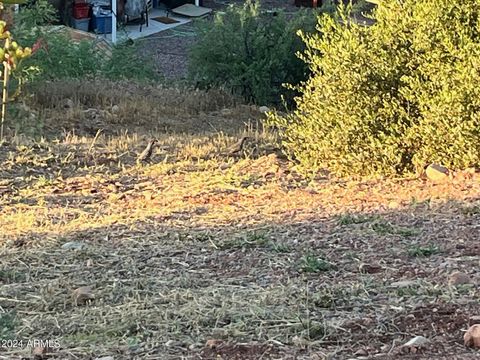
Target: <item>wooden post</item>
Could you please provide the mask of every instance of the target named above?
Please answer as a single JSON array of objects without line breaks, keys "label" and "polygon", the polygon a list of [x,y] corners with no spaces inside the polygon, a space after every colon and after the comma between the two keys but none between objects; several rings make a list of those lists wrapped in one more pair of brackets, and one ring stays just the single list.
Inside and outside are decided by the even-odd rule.
[{"label": "wooden post", "polygon": [[[3,70],[3,77],[2,98],[1,116],[0,137],[0,141],[3,140],[4,136],[4,125],[6,113],[6,105],[8,98],[8,89],[7,84],[8,86],[9,65],[7,61],[4,61],[3,64],[4,69]],[[8,38],[6,41],[8,42]]]}]

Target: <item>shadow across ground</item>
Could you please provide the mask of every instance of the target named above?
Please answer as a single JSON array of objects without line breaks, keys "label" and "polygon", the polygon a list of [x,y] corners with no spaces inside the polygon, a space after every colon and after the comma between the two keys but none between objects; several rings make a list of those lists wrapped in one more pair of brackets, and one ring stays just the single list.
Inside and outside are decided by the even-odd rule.
[{"label": "shadow across ground", "polygon": [[[159,220],[154,215],[141,221],[69,232],[26,233],[2,249],[0,305],[5,313],[17,314],[12,331],[16,338],[60,339],[61,347],[55,356],[64,359],[82,358],[111,355],[118,359],[190,358],[195,359],[215,358],[217,354],[231,359],[284,358],[346,358],[358,353],[395,358],[454,356],[458,359],[473,359],[476,355],[462,345],[462,337],[470,316],[478,313],[478,286],[451,287],[447,283],[448,276],[458,269],[474,277],[480,249],[478,242],[479,213],[468,213],[469,203],[449,201],[442,204],[416,203],[402,209],[370,213],[344,213],[333,216],[311,215],[301,221],[259,222],[253,225],[180,227],[175,215]],[[81,286],[91,286],[96,299],[88,306],[75,306],[71,296],[73,290]],[[417,335],[425,336],[432,341],[413,355],[398,346]],[[73,241],[79,249],[66,249],[61,246]],[[437,251],[424,253],[419,250],[433,245]],[[189,218],[206,216],[191,212]],[[208,339],[218,340],[205,346]]]}]

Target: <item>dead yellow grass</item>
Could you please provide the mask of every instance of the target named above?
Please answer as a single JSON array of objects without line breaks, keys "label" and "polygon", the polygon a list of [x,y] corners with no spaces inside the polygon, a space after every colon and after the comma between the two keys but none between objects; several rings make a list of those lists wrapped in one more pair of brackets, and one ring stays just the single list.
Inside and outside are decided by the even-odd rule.
[{"label": "dead yellow grass", "polygon": [[[36,233],[39,237],[107,226],[117,223],[130,224],[147,219],[169,223],[179,218],[186,226],[218,226],[236,223],[251,224],[269,222],[302,221],[319,216],[329,217],[345,212],[375,212],[405,208],[416,202],[443,202],[449,199],[468,202],[480,193],[478,177],[433,185],[423,180],[346,182],[321,179],[308,183],[297,176],[289,164],[274,154],[266,154],[250,159],[235,159],[219,155],[222,149],[235,140],[224,136],[168,136],[157,134],[159,142],[152,164],[142,167],[134,166],[134,160],[144,144],[136,135],[92,138],[69,136],[57,145],[50,145],[47,150],[32,150],[18,145],[8,152],[10,171],[23,166],[26,176],[22,179],[5,180],[15,196],[4,196],[0,225],[3,231],[0,237],[13,239],[24,233]],[[28,169],[36,165],[48,167],[44,172],[40,169],[27,176]],[[257,136],[258,146],[269,136]],[[27,199],[20,202],[14,199]]]},{"label": "dead yellow grass", "polygon": [[[453,269],[472,273],[478,253],[478,218],[480,214],[480,174],[436,184],[420,179],[345,181],[320,176],[312,181],[303,180],[278,152],[276,136],[257,125],[261,115],[250,109],[246,115],[236,107],[221,111],[227,104],[205,106],[206,113],[196,115],[188,109],[167,121],[179,132],[158,131],[165,118],[147,120],[148,108],[126,106],[136,98],[102,98],[63,89],[37,95],[38,113],[54,115],[44,121],[49,130],[46,138],[37,140],[18,135],[0,148],[0,284],[0,336],[60,339],[62,347],[54,352],[57,359],[90,358],[111,355],[121,359],[177,359],[182,353],[187,358],[277,358],[351,358],[360,348],[368,354],[394,356],[397,346],[416,334],[432,338],[432,345],[426,349],[427,358],[442,355],[469,356],[468,350],[456,343],[469,316],[477,313],[478,288],[453,288],[444,280]],[[136,166],[136,158],[152,135],[160,141],[149,164]],[[71,301],[73,291],[84,286],[90,286],[95,299],[81,307]],[[239,157],[225,155],[225,149],[247,133],[252,139]],[[28,348],[0,351],[0,359],[28,354]],[[215,349],[204,345],[207,339],[221,339],[226,344]],[[133,127],[117,128],[133,113],[138,121]],[[71,97],[74,101],[73,108],[54,107],[55,103]],[[111,110],[115,103],[125,107],[119,120]],[[379,273],[361,271],[363,264],[375,265]],[[414,281],[405,288],[391,287],[396,281]],[[448,347],[434,337],[440,333],[448,340]],[[91,127],[99,118],[106,128]]]},{"label": "dead yellow grass", "polygon": [[[230,226],[234,224],[250,225],[291,221],[306,221],[320,217],[327,218],[346,212],[372,213],[407,208],[414,202],[442,203],[448,200],[465,201],[473,200],[480,192],[478,176],[470,180],[461,180],[434,185],[424,180],[346,182],[321,179],[311,182],[303,181],[286,161],[280,159],[274,154],[264,154],[254,158],[236,159],[219,155],[223,149],[236,140],[225,136],[184,136],[156,134],[159,144],[151,164],[141,167],[135,166],[135,158],[146,142],[134,134],[115,137],[99,136],[92,138],[68,135],[56,145],[51,144],[38,148],[19,145],[16,139],[7,153],[6,172],[16,170],[25,176],[4,179],[5,192],[2,201],[1,232],[0,239],[13,241],[28,234],[31,241],[89,229],[102,228],[117,224],[129,225],[146,220],[187,228],[192,227]],[[268,140],[268,134],[257,134],[256,147]],[[28,171],[35,167],[40,167],[32,173]]]}]

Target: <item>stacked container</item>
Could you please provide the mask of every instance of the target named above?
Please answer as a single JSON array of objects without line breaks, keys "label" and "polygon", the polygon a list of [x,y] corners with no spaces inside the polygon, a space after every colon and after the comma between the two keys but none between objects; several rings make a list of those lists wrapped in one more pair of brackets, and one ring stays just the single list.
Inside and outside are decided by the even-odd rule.
[{"label": "stacked container", "polygon": [[92,9],[92,20],[90,26],[90,30],[98,34],[108,34],[112,32],[112,12],[109,7],[96,6],[94,5]]},{"label": "stacked container", "polygon": [[90,19],[89,15],[90,11],[90,7],[88,3],[84,0],[74,0],[73,11],[72,24],[74,28],[84,31],[89,31],[89,25]]}]

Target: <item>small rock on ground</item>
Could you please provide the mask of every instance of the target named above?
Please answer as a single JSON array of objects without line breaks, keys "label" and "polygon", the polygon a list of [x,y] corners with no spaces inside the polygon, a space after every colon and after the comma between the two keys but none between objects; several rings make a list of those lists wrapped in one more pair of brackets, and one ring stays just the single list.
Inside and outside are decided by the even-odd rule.
[{"label": "small rock on ground", "polygon": [[428,179],[434,182],[441,182],[447,180],[449,176],[449,170],[445,167],[441,165],[437,164],[430,164],[426,169],[425,173]]},{"label": "small rock on ground", "polygon": [[64,100],[63,107],[66,109],[70,109],[74,107],[74,104],[72,100],[68,98]]},{"label": "small rock on ground", "polygon": [[474,315],[476,316],[471,316],[469,319],[469,326],[472,326],[476,324],[480,324],[480,315]]},{"label": "small rock on ground", "polygon": [[63,244],[61,247],[62,249],[75,250],[81,250],[84,246],[84,244],[79,242],[73,241],[72,242],[68,242]]},{"label": "small rock on ground", "polygon": [[471,326],[464,335],[464,342],[465,346],[470,347],[477,348],[475,349],[480,349],[480,325],[478,324],[474,324],[476,325]]},{"label": "small rock on ground", "polygon": [[404,280],[402,281],[394,282],[390,284],[390,287],[395,288],[404,288],[418,285],[416,281],[414,280]]},{"label": "small rock on ground", "polygon": [[413,346],[421,346],[426,344],[430,342],[428,339],[422,336],[415,336],[415,337],[411,339],[406,343],[402,346],[408,347]]},{"label": "small rock on ground", "polygon": [[466,274],[461,272],[455,272],[450,275],[450,276],[448,280],[448,285],[453,286],[472,284],[473,282],[469,275]]},{"label": "small rock on ground", "polygon": [[359,265],[359,270],[361,273],[365,273],[372,274],[381,272],[384,269],[378,264],[373,263],[371,264],[363,263]]}]

